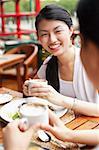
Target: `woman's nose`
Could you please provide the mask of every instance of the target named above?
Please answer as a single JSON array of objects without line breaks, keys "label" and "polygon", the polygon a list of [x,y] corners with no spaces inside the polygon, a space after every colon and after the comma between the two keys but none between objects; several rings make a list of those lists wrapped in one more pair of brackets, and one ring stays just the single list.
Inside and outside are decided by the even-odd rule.
[{"label": "woman's nose", "polygon": [[49,39],[51,43],[57,41],[57,38],[55,34],[53,33],[52,33],[49,35]]}]

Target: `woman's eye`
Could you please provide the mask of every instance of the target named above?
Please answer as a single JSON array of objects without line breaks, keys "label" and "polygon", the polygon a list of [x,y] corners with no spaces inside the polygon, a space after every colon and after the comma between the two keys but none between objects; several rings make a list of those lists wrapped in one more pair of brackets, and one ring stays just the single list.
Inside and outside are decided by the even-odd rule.
[{"label": "woman's eye", "polygon": [[56,33],[61,33],[63,31],[61,30],[57,30]]},{"label": "woman's eye", "polygon": [[47,34],[42,34],[41,37],[47,36]]}]

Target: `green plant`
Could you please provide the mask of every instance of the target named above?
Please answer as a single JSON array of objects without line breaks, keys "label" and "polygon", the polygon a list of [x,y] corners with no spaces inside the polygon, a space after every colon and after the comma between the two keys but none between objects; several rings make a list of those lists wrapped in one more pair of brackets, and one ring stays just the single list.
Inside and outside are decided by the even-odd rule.
[{"label": "green plant", "polygon": [[[9,2],[5,3],[4,8],[6,12],[15,12],[15,2],[14,1],[16,0],[11,0],[13,1],[7,1]],[[21,0],[20,3],[20,9],[22,12],[29,11],[30,11],[30,5],[29,1],[25,0]]]},{"label": "green plant", "polygon": [[48,4],[55,3],[53,4],[57,4],[63,7],[67,10],[68,10],[72,15],[75,10],[78,0],[56,0],[58,1],[52,0],[45,0],[47,1],[43,1],[41,4],[41,7],[43,7]]}]

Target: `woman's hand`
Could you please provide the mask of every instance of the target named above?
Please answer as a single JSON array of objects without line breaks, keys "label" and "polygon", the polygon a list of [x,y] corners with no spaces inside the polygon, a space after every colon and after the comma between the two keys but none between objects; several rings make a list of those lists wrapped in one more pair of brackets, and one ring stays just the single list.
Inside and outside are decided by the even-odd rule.
[{"label": "woman's hand", "polygon": [[28,86],[26,81],[23,86],[23,91],[26,96],[34,96],[42,98],[47,99],[51,102],[57,105],[62,106],[62,101],[61,94],[56,91],[52,86],[45,84],[40,84],[40,82],[32,84],[31,83],[31,88],[28,89]]},{"label": "woman's hand", "polygon": [[71,139],[70,134],[72,130],[71,130],[67,128],[66,127],[63,123],[53,112],[49,110],[49,121],[50,125],[40,124],[37,126],[41,129],[47,131],[51,133],[58,139],[65,142],[68,141],[69,141],[70,137]]},{"label": "woman's hand", "polygon": [[35,130],[35,126],[34,128],[32,127],[28,128],[28,125],[24,123],[22,123],[18,120],[16,120],[10,123],[3,129],[3,133],[4,145],[5,150],[27,150],[28,147],[33,134]]}]

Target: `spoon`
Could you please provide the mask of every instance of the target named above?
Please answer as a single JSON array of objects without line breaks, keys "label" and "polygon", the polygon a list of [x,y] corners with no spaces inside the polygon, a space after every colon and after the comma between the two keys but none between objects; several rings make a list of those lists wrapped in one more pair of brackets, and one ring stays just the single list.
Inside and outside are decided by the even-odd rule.
[{"label": "spoon", "polygon": [[50,142],[51,138],[51,136],[49,134],[42,130],[39,130],[38,133],[38,138],[43,142]]},{"label": "spoon", "polygon": [[38,133],[38,138],[43,142],[48,142],[52,141],[52,142],[57,144],[60,148],[62,148],[66,149],[66,145],[57,140],[51,138],[51,136],[46,132],[42,130],[39,130]]}]

